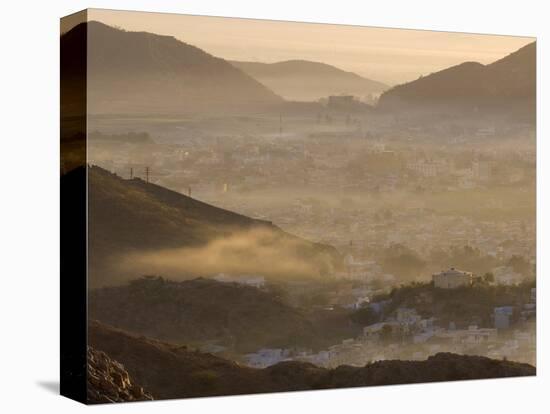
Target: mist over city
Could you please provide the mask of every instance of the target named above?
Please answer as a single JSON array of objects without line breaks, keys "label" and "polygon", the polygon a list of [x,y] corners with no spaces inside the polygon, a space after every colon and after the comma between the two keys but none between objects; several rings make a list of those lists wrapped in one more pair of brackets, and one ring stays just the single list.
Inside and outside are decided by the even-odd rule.
[{"label": "mist over city", "polygon": [[[309,54],[284,36],[276,42],[279,22],[268,22],[262,41],[249,48],[220,47],[220,39],[190,25],[191,40],[185,38],[184,25],[172,33],[151,33],[143,13],[91,11],[86,23],[69,25],[60,39],[68,51],[84,30],[88,40],[86,165],[89,217],[89,329],[93,347],[119,360],[155,397],[165,398],[317,388],[312,382],[275,384],[271,374],[295,363],[297,372],[310,363],[318,370],[320,387],[336,387],[322,375],[344,365],[359,370],[386,370],[384,384],[487,377],[481,364],[494,366],[493,376],[533,375],[536,367],[536,128],[535,124],[536,42],[528,38],[412,31],[416,48],[397,47],[403,31],[395,28],[354,36],[362,27],[326,26],[333,42],[325,48],[318,42]],[[210,357],[235,362],[239,367],[188,373],[184,382],[191,387],[167,389],[118,351],[118,334],[126,341],[159,340]],[[443,377],[424,377],[415,373],[401,379],[389,365],[397,362],[441,369]],[[62,175],[79,170],[74,152],[84,134],[66,136]],[[364,61],[349,42],[359,42],[372,52],[376,36],[384,33],[390,58],[365,52]],[[238,36],[265,22],[231,19]],[[291,30],[313,31],[307,24],[280,22]],[[348,377],[337,384],[376,385],[368,380],[356,384]],[[178,20],[175,15],[166,18],[166,28]],[[187,354],[178,356],[186,373]],[[240,379],[228,386],[228,372]],[[371,79],[367,77],[385,72],[389,76]],[[184,371],[169,371],[176,379]],[[262,62],[260,48],[267,48]]]}]

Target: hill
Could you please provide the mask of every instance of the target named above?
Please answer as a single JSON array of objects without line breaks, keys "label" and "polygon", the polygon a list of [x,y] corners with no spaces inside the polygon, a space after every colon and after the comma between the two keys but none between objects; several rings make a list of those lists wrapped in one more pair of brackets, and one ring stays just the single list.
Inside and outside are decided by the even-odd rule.
[{"label": "hill", "polygon": [[[341,266],[341,258],[338,252],[331,246],[310,242],[285,232],[270,222],[254,219],[204,203],[192,198],[140,179],[126,180],[98,167],[91,167],[87,169],[88,179],[88,195],[89,245],[89,282],[91,287],[117,283],[145,274],[161,274],[178,278],[220,273],[239,274],[259,274],[271,277],[312,277],[325,275],[332,267]],[[69,179],[67,175],[86,174],[84,167],[74,170],[62,177],[62,184],[83,181]],[[66,188],[68,192],[76,189]]]},{"label": "hill", "polygon": [[108,287],[90,291],[88,312],[90,317],[113,326],[150,337],[175,343],[195,343],[203,341],[213,341],[241,353],[252,352],[265,347],[285,347],[291,345],[310,345],[315,337],[312,325],[301,312],[283,303],[274,295],[266,291],[236,283],[224,283],[209,279],[200,278],[179,282],[167,281],[160,278],[149,277],[134,280],[124,286]]},{"label": "hill", "polygon": [[136,401],[152,400],[151,395],[144,391],[142,387],[135,383],[121,364],[113,360],[103,352],[88,346],[87,353],[88,372],[86,376],[87,378],[87,402],[92,404],[99,403],[125,402]]},{"label": "hill", "polygon": [[[521,284],[509,286],[505,285],[495,285],[477,284],[473,286],[461,287],[454,289],[439,289],[434,287],[432,283],[414,283],[393,288],[390,293],[376,296],[372,300],[376,302],[386,302],[383,313],[386,316],[393,315],[398,308],[413,308],[424,317],[432,317],[436,318],[440,326],[448,326],[452,322],[459,328],[465,329],[474,324],[486,328],[494,327],[494,308],[502,306],[512,306],[517,309],[522,309],[525,304],[530,303],[530,292],[535,286],[534,282],[526,282]],[[356,311],[352,319],[360,321],[361,315],[368,317],[373,314],[367,308]],[[378,322],[383,315],[377,315],[368,324]],[[512,320],[519,318],[519,312],[516,312]]]},{"label": "hill", "polygon": [[130,376],[152,394],[154,399],[194,397],[337,388],[397,384],[524,376],[535,375],[536,371],[533,366],[507,361],[498,361],[483,357],[448,354],[437,354],[424,361],[380,361],[361,367],[341,366],[335,369],[324,369],[308,363],[288,361],[277,364],[264,369],[256,369],[240,366],[233,362],[208,354],[192,351],[183,346],[176,346],[142,337],[137,337],[91,320],[87,329],[90,345],[123,364]]},{"label": "hill", "polygon": [[330,95],[349,94],[361,97],[372,94],[379,94],[389,87],[382,83],[362,77],[352,72],[348,72],[327,64],[303,60],[290,60],[276,63],[270,63],[231,61],[233,65],[242,70],[287,100],[304,101],[315,101]]},{"label": "hill", "polygon": [[536,98],[536,43],[531,43],[511,54],[491,64],[485,65],[475,62],[466,62],[420,78],[414,81],[397,86],[383,93],[379,101],[379,107],[383,109],[435,110],[437,112],[447,112],[459,110],[471,113],[506,111],[524,116],[529,115],[534,118]]},{"label": "hill", "polygon": [[93,21],[77,25],[61,37],[61,48],[62,68],[66,64],[62,79],[69,92],[70,86],[77,81],[82,81],[82,67],[71,64],[71,56],[77,56],[87,38],[88,52],[87,59],[88,77],[88,114],[174,114],[202,112],[256,110],[283,102],[281,98],[253,79],[226,61],[211,55],[198,48],[171,37],[144,32],[127,32]]}]

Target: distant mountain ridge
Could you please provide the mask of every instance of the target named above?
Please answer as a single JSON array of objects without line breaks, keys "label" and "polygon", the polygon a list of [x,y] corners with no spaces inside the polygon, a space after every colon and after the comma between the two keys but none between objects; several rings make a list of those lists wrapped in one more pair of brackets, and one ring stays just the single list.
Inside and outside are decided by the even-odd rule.
[{"label": "distant mountain ridge", "polygon": [[380,82],[365,78],[355,73],[345,71],[328,64],[304,60],[289,60],[275,63],[248,62],[242,61],[230,61],[233,65],[242,70],[278,94],[289,100],[306,101],[314,101],[330,95],[349,94],[360,96],[380,93],[389,87]]},{"label": "distant mountain ridge", "polygon": [[510,109],[518,110],[524,113],[534,113],[536,98],[536,43],[534,42],[525,46],[505,57],[488,65],[484,65],[476,62],[466,62],[420,78],[414,81],[393,87],[381,95],[378,106],[383,109],[394,109],[405,108],[416,110],[428,107],[437,111],[442,111],[459,108],[472,111],[478,111]]},{"label": "distant mountain ridge", "polygon": [[[91,21],[76,26],[61,37],[62,57],[68,62],[88,40],[88,113],[135,113],[140,114],[179,113],[213,111],[233,111],[257,109],[266,106],[280,104],[284,100],[261,84],[223,59],[215,57],[194,46],[182,42],[173,37],[144,32],[130,32],[111,27],[96,21]],[[75,78],[81,68],[68,66],[64,74],[66,79]]]}]

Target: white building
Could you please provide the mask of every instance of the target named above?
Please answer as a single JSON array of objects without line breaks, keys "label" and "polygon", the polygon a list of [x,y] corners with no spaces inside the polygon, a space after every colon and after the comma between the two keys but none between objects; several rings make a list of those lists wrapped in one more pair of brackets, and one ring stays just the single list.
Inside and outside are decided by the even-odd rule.
[{"label": "white building", "polygon": [[275,364],[284,360],[288,359],[290,355],[290,351],[285,349],[273,349],[265,348],[253,353],[245,355],[246,360],[246,364],[251,367],[258,368],[264,368]]},{"label": "white building", "polygon": [[398,308],[396,312],[396,318],[397,322],[401,325],[401,329],[405,332],[409,332],[418,327],[421,320],[421,316],[417,313],[415,309],[409,308]]},{"label": "white building", "polygon": [[432,275],[432,279],[436,288],[448,289],[452,289],[465,286],[470,286],[472,282],[472,278],[473,276],[471,272],[469,272],[458,270],[453,267],[448,270]]},{"label": "white building", "polygon": [[216,276],[212,279],[225,283],[236,283],[249,286],[255,287],[259,289],[265,287],[265,277],[261,276],[244,275],[240,276],[234,276],[221,273]]},{"label": "white building", "polygon": [[413,343],[416,344],[424,343],[426,342],[434,336],[435,332],[433,331],[426,331],[417,334],[413,336]]},{"label": "white building", "polygon": [[441,174],[450,172],[450,168],[447,162],[442,160],[420,160],[411,162],[407,163],[407,168],[415,173],[424,177],[435,177]]},{"label": "white building", "polygon": [[401,327],[399,323],[394,321],[393,322],[381,322],[370,325],[363,328],[363,335],[364,339],[371,340],[377,340],[381,339],[381,335],[385,327],[387,329],[389,334],[394,335],[400,332]]},{"label": "white building", "polygon": [[468,344],[475,345],[487,342],[495,341],[497,338],[497,330],[489,328],[479,328],[475,325],[470,325],[468,330],[464,332],[464,342]]},{"label": "white building", "polygon": [[371,269],[375,269],[374,268],[375,263],[371,261],[357,261],[350,252],[344,258],[344,262],[346,269],[345,274],[342,274],[343,277],[350,280],[356,280],[367,281],[371,273]]},{"label": "white building", "polygon": [[466,346],[473,346],[496,341],[497,337],[497,330],[490,328],[479,328],[475,325],[471,325],[466,329],[450,331],[437,332],[435,336],[441,339],[448,339],[454,344]]}]

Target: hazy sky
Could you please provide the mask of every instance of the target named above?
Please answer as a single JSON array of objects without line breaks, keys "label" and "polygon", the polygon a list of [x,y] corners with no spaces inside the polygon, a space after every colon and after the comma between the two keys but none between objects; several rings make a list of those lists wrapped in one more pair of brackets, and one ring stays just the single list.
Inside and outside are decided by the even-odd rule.
[{"label": "hazy sky", "polygon": [[88,20],[96,20],[132,31],[144,31],[173,36],[219,57],[232,60],[274,62],[292,59],[301,59],[324,62],[369,78],[391,84],[402,83],[465,61],[492,62],[533,41],[534,38],[394,29],[338,25],[287,22],[156,13],[115,11],[91,9],[88,16]]}]

